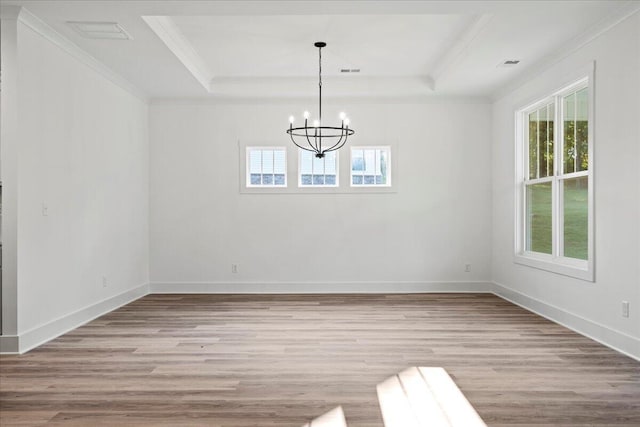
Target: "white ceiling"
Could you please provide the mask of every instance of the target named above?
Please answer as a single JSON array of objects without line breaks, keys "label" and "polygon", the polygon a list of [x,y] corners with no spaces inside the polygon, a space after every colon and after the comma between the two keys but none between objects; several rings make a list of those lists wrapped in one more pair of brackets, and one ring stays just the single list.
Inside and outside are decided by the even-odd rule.
[{"label": "white ceiling", "polygon": [[178,16],[171,19],[209,67],[215,77],[288,77],[315,76],[318,71],[317,49],[312,44],[316,41],[325,41],[329,45],[324,50],[323,75],[338,75],[341,68],[361,68],[363,75],[388,76],[410,76],[427,74],[433,64],[472,22],[472,16],[468,15],[348,15],[260,16],[249,20],[243,16]]},{"label": "white ceiling", "polygon": [[[323,50],[323,96],[360,97],[419,97],[442,96],[492,97],[581,45],[627,16],[640,10],[640,1],[325,1],[23,1],[3,0],[1,5],[20,5],[126,80],[149,98],[244,98],[313,96],[317,90],[318,57],[313,42],[324,41],[328,44]],[[99,21],[116,22],[132,36],[133,40],[100,40],[84,38],[69,25],[68,21]],[[498,67],[508,59],[521,60],[516,67]],[[341,68],[360,69],[360,73],[340,74]]]}]

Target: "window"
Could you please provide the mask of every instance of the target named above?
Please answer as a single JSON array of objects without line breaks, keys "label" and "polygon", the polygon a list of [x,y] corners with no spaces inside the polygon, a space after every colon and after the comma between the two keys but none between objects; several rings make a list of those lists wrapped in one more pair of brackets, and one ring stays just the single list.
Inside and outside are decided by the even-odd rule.
[{"label": "window", "polygon": [[518,201],[516,251],[516,262],[588,280],[593,280],[593,214],[592,165],[593,124],[589,78],[585,78],[517,113],[519,178],[517,190]]},{"label": "window", "polygon": [[391,176],[390,147],[351,147],[351,186],[391,186]]},{"label": "window", "polygon": [[326,152],[324,158],[317,158],[313,152],[303,150],[299,150],[299,187],[338,187],[338,156],[336,151]]},{"label": "window", "polygon": [[247,147],[246,152],[246,187],[287,187],[286,164],[286,148],[282,147]]},{"label": "window", "polygon": [[[238,189],[241,194],[357,194],[395,193],[399,179],[396,163],[399,159],[399,146],[393,143],[366,146],[346,147],[338,151],[327,152],[323,158],[315,158],[315,153],[303,150],[293,149],[287,145],[280,146],[278,140],[268,141],[257,140],[248,142],[238,141]],[[341,159],[350,155],[350,159],[339,164]]]}]

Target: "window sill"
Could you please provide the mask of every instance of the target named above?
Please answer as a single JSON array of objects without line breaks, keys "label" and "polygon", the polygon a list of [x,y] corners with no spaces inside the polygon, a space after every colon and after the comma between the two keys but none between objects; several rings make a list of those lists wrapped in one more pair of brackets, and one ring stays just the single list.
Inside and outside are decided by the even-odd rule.
[{"label": "window sill", "polygon": [[277,187],[260,187],[256,186],[252,187],[248,187],[240,186],[240,194],[288,194],[292,195],[315,194],[373,194],[396,193],[398,192],[396,188],[392,187],[353,187],[331,186],[309,186],[301,187],[291,186],[287,187],[283,186]]},{"label": "window sill", "polygon": [[593,265],[588,261],[579,260],[568,258],[561,258],[548,255],[528,252],[520,253],[514,255],[514,262],[518,264],[524,265],[546,271],[567,276],[586,281],[594,282],[594,276]]}]

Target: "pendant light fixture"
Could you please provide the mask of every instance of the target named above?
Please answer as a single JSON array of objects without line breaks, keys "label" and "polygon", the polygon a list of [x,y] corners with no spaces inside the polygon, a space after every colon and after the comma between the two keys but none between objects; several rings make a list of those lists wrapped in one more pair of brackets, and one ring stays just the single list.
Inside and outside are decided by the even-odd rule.
[{"label": "pendant light fixture", "polygon": [[323,126],[322,117],[322,55],[321,50],[326,46],[326,42],[317,42],[313,45],[318,48],[319,62],[319,112],[318,119],[313,121],[311,126],[309,125],[310,113],[306,110],[303,115],[304,119],[304,127],[293,127],[295,119],[292,115],[289,119],[290,125],[286,132],[296,146],[304,150],[314,152],[316,158],[323,158],[327,152],[338,150],[346,144],[347,138],[356,132],[349,128],[349,120],[344,113],[340,113],[340,117],[341,123],[340,127],[332,126]]}]

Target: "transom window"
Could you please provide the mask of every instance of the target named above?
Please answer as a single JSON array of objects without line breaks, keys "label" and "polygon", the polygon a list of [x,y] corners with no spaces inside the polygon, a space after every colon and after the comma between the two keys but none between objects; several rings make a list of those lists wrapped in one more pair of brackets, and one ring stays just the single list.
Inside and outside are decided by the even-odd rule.
[{"label": "transom window", "polygon": [[324,158],[317,158],[313,152],[303,150],[299,150],[299,187],[338,187],[338,156],[336,151],[326,152]]},{"label": "transom window", "polygon": [[582,278],[592,279],[593,249],[592,215],[593,209],[593,193],[591,189],[591,171],[592,121],[589,79],[586,78],[518,112],[519,142],[519,161],[522,166],[518,194],[520,202],[518,209],[517,254],[523,263]]},{"label": "transom window", "polygon": [[391,186],[391,176],[390,147],[351,147],[351,186]]},{"label": "transom window", "polygon": [[246,187],[287,187],[287,181],[286,148],[282,147],[247,147]]}]

